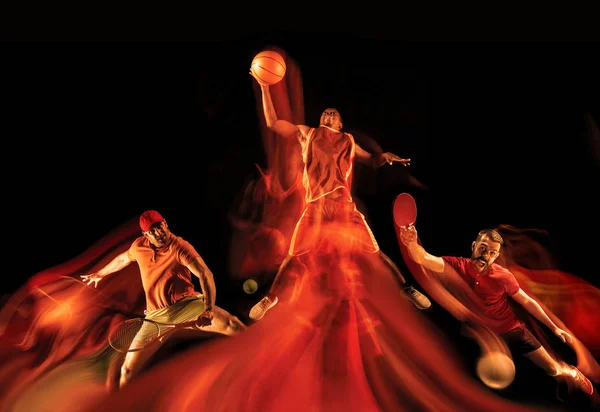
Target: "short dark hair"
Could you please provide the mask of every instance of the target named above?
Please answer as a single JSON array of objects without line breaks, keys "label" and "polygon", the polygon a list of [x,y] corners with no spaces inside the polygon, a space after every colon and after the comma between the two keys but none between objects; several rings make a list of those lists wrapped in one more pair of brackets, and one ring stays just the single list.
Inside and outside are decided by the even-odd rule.
[{"label": "short dark hair", "polygon": [[480,230],[476,239],[476,241],[480,241],[481,240],[483,236],[487,236],[489,238],[493,241],[499,243],[502,247],[504,244],[503,238],[501,235],[496,229],[484,229]]}]

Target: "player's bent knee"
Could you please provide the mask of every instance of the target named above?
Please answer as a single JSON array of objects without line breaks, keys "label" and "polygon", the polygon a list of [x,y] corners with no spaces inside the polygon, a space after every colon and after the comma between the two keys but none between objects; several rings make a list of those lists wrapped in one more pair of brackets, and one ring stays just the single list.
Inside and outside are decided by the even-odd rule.
[{"label": "player's bent knee", "polygon": [[132,375],[132,370],[129,366],[123,365],[121,369],[120,384],[120,386],[122,386],[129,381]]}]

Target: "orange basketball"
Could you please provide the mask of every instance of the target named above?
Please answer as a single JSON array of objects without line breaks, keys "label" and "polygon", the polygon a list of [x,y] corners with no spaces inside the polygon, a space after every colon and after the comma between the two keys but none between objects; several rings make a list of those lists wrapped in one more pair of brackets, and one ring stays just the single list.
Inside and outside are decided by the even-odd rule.
[{"label": "orange basketball", "polygon": [[284,58],[277,52],[269,50],[266,50],[259,53],[252,59],[251,70],[258,82],[264,85],[272,85],[278,83],[284,76],[286,72],[286,64]]}]

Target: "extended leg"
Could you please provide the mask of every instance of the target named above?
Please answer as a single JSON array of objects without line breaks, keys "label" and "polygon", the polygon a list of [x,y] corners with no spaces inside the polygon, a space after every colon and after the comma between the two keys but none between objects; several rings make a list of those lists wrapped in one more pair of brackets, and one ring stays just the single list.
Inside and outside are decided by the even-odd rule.
[{"label": "extended leg", "polygon": [[563,362],[559,362],[552,357],[543,346],[538,349],[523,355],[537,365],[543,369],[551,376],[558,378],[565,378],[576,387],[589,395],[592,395],[594,389],[591,383],[576,367],[568,365]]},{"label": "extended leg", "polygon": [[126,354],[125,359],[121,368],[121,373],[119,387],[121,388],[131,380],[142,368],[161,346],[161,341],[156,341],[140,351],[133,352],[129,352]]},{"label": "extended leg", "polygon": [[290,293],[296,285],[300,277],[304,274],[306,268],[299,260],[298,256],[288,255],[282,263],[268,293],[255,305],[251,308],[249,318],[255,321],[260,320],[268,310],[275,306],[282,295]]}]

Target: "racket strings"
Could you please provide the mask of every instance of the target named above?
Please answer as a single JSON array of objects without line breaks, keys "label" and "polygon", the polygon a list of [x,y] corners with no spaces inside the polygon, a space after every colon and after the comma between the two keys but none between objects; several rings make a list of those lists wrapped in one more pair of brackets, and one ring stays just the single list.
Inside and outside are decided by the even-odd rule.
[{"label": "racket strings", "polygon": [[143,348],[156,339],[160,333],[160,329],[156,324],[139,319],[140,320],[126,321],[112,333],[110,337],[110,343],[113,348],[122,351],[129,351]]},{"label": "racket strings", "polygon": [[[186,306],[185,310],[180,310],[169,314],[168,318],[165,323],[162,318],[150,319],[130,319],[124,322],[109,335],[109,344],[118,351],[123,352],[135,351],[145,347],[170,330],[175,330],[179,325],[196,320],[199,314],[198,309],[191,310]],[[184,328],[192,328],[188,324]]]}]

